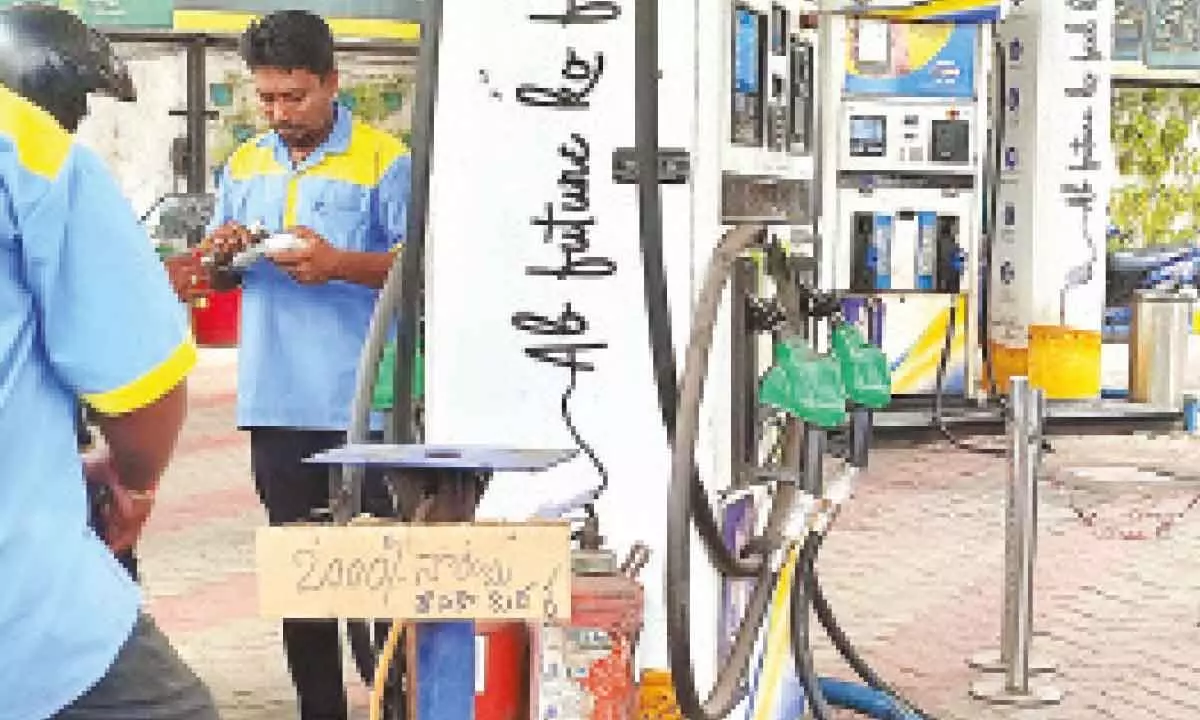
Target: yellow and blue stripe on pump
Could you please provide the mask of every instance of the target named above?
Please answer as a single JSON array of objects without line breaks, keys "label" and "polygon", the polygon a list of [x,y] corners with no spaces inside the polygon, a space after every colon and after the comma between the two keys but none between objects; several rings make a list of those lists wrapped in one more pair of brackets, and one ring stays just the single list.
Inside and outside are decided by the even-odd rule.
[{"label": "yellow and blue stripe on pump", "polygon": [[784,564],[779,573],[768,611],[766,631],[760,639],[757,654],[757,665],[751,679],[750,703],[746,715],[746,720],[778,720],[802,717],[805,705],[804,694],[796,674],[792,651],[790,627],[791,603],[791,585],[795,582],[800,548],[793,546],[789,550]]},{"label": "yellow and blue stripe on pump", "polygon": [[[302,162],[292,165],[287,147],[274,132],[254,138],[235,151],[224,168],[211,228],[233,219],[246,226],[259,224],[269,232],[281,232],[297,226],[310,228],[340,250],[383,253],[396,250],[404,239],[411,170],[407,149],[399,139],[354,119],[348,108],[335,106],[335,122],[329,138]],[[378,293],[375,289],[339,281],[315,285],[300,285],[268,260],[259,260],[246,271],[243,284],[237,422],[240,427],[300,427],[308,429],[344,430],[348,424],[359,355]]]},{"label": "yellow and blue stripe on pump", "polygon": [[918,0],[904,8],[864,12],[864,15],[902,21],[944,22],[951,23],[968,24],[997,22],[1003,19],[1007,4],[1004,0]]}]

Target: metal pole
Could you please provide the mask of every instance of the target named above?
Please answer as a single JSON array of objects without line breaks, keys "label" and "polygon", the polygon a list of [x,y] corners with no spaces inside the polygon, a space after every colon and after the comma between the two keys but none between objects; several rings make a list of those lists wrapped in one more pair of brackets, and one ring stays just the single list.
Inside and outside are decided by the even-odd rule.
[{"label": "metal pole", "polygon": [[1032,635],[1032,562],[1033,558],[1035,497],[1033,485],[1036,481],[1035,467],[1038,453],[1030,436],[1035,424],[1035,400],[1026,378],[1016,378],[1011,391],[1013,418],[1009,459],[1010,471],[1010,491],[1013,514],[1009,532],[1014,536],[1010,542],[1015,561],[1008,589],[1012,594],[1005,604],[1011,608],[1004,656],[1008,663],[1006,678],[1009,692],[1027,694],[1029,682],[1029,651]]},{"label": "metal pole", "polygon": [[[1009,413],[1007,420],[1007,498],[1005,534],[1004,605],[1001,632],[1000,665],[1005,673],[1002,682],[983,680],[972,686],[971,695],[995,704],[1034,706],[1056,704],[1061,701],[1062,694],[1053,687],[1031,685],[1030,678],[1034,671],[1052,672],[1053,667],[1035,667],[1032,661],[1034,572],[1037,540],[1037,484],[1042,453],[1041,444],[1045,399],[1043,391],[1030,388],[1027,377],[1015,377],[1010,380]],[[994,669],[979,663],[985,670]]]},{"label": "metal pole", "polygon": [[191,40],[187,45],[185,58],[186,72],[186,134],[188,142],[188,149],[186,169],[186,189],[189,194],[200,194],[205,192],[208,184],[207,169],[207,112],[208,94],[206,74],[206,43],[203,37]]},{"label": "metal pole", "polygon": [[393,266],[392,272],[401,272],[402,283],[393,383],[394,393],[390,435],[397,443],[409,443],[415,441],[413,383],[413,361],[421,330],[425,260],[425,244],[429,206],[432,155],[434,151],[437,93],[443,14],[443,0],[424,0],[416,87],[417,91],[413,109],[411,161],[411,197],[408,210],[405,244],[398,266]]},{"label": "metal pole", "polygon": [[[1023,456],[1027,454],[1028,440],[1028,383],[1025,377],[1013,377],[1010,382],[1010,398],[1007,437],[1007,468],[1006,499],[1004,613],[1001,631],[1001,662],[1008,672],[1013,666],[1013,661],[1018,652],[1017,629],[1020,621],[1017,598],[1020,594],[1019,566],[1021,561],[1019,537],[1022,531],[1020,515],[1020,469],[1026,464]],[[1011,687],[1012,678],[1008,677]]]},{"label": "metal pole", "polygon": [[[184,111],[185,117],[186,156],[185,171],[187,193],[194,196],[204,194],[208,188],[208,155],[207,144],[208,88],[206,65],[207,42],[204,37],[197,37],[188,41],[185,52],[185,88],[186,106]],[[204,228],[196,227],[188,233],[187,242],[189,246],[196,246],[201,242]]]},{"label": "metal pole", "polygon": [[812,424],[805,423],[803,433],[803,443],[802,456],[803,468],[802,489],[818,498],[822,497],[824,490],[823,465],[825,430]]}]

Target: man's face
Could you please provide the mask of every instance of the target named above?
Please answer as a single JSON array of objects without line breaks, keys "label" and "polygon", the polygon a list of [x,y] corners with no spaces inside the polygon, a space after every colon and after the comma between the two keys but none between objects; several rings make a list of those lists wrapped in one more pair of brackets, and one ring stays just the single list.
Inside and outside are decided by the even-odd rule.
[{"label": "man's face", "polygon": [[270,126],[290,147],[315,147],[323,140],[331,122],[333,100],[337,92],[338,82],[336,71],[322,77],[302,69],[258,68],[252,73],[262,113]]}]

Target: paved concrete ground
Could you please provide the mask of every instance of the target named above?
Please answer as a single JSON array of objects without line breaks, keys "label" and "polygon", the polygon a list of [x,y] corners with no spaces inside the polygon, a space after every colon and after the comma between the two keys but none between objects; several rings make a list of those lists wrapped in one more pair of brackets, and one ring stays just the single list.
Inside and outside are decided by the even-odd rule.
[{"label": "paved concrete ground", "polygon": [[[1178,519],[1163,537],[1149,540],[1119,539],[1135,529],[1153,538],[1157,520],[1188,509],[1200,489],[1149,482],[1104,493],[1072,493],[1057,484],[1070,468],[1136,459],[1181,471],[1200,467],[1200,440],[1126,437],[1058,440],[1043,494],[1037,580],[1037,651],[1056,660],[1061,671],[1049,681],[1067,693],[1062,706],[1030,713],[992,709],[969,698],[966,690],[977,676],[964,660],[998,641],[1002,553],[1003,466],[997,459],[934,447],[881,451],[824,549],[820,576],[845,628],[877,669],[928,709],[947,719],[990,720],[994,718],[1195,720],[1200,711],[1200,507]],[[228,720],[261,720],[295,717],[274,623],[257,619],[252,554],[253,530],[264,521],[251,486],[245,437],[233,431],[233,353],[208,351],[193,381],[192,412],[180,450],[144,543],[146,586],[151,611],[214,690]],[[829,648],[821,647],[817,659],[822,673],[850,677]],[[356,705],[363,707],[364,691],[355,688]],[[1096,513],[1091,526],[1078,519]]]}]

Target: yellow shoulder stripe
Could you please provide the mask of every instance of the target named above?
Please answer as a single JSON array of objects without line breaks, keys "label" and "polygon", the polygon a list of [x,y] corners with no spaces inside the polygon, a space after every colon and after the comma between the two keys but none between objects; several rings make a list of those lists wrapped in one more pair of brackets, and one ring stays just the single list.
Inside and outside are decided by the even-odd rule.
[{"label": "yellow shoulder stripe", "polygon": [[262,136],[260,135],[245,142],[235,150],[228,160],[228,168],[232,179],[242,181],[261,175],[282,174],[286,170],[276,161],[274,153],[271,147],[262,147],[257,144]]},{"label": "yellow shoulder stripe", "polygon": [[346,182],[366,187],[375,187],[396,160],[408,152],[403,142],[388,133],[355,120],[347,152],[328,155],[315,167],[308,171],[308,175]]},{"label": "yellow shoulder stripe", "polygon": [[50,180],[56,178],[69,156],[73,142],[71,135],[48,113],[6,87],[0,85],[0,136],[7,137],[15,147],[19,164],[26,170],[35,175]]},{"label": "yellow shoulder stripe", "polygon": [[134,381],[111,391],[83,396],[84,401],[100,412],[109,415],[119,415],[131,412],[151,405],[172,390],[191,372],[197,361],[197,348],[191,336],[177,347],[166,360],[150,371]]}]

